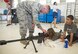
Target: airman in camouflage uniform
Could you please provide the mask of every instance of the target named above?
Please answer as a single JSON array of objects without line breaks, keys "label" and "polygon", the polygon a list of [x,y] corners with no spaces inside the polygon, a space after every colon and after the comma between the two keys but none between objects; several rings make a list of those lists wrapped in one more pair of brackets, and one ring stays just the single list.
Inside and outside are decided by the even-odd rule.
[{"label": "airman in camouflage uniform", "polygon": [[[46,30],[44,30],[36,19],[38,18],[38,14],[40,13],[41,9],[43,9],[42,7],[44,7],[40,4],[32,1],[26,1],[19,3],[17,7],[17,16],[19,21],[20,31],[21,38],[25,38],[27,31],[27,27],[29,30],[29,36],[33,34],[34,30],[34,26],[31,26],[35,24],[36,24],[38,28],[39,28],[44,32],[46,32]],[[43,11],[44,10],[42,10],[42,11]],[[45,11],[44,12],[45,14]],[[47,12],[48,12],[48,11],[47,10]]]}]

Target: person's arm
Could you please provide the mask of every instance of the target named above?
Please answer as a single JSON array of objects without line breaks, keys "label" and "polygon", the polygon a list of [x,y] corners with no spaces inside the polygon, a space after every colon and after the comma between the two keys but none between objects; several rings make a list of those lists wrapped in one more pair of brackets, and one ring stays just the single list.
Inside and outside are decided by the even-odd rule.
[{"label": "person's arm", "polygon": [[56,6],[56,10],[58,13],[59,8],[58,10],[58,6]]},{"label": "person's arm", "polygon": [[42,27],[38,21],[35,19],[38,18],[37,15],[38,17],[37,13],[33,15],[33,21],[39,29],[43,31],[44,32],[46,32],[46,30],[42,28]]},{"label": "person's arm", "polygon": [[64,38],[66,37],[66,31],[64,31],[62,35],[61,33],[61,37],[59,38],[61,38],[61,42],[64,42]]},{"label": "person's arm", "polygon": [[64,26],[64,31],[62,35],[61,33],[61,42],[64,42],[64,38],[66,37],[66,32],[67,28],[66,27],[66,23]]},{"label": "person's arm", "polygon": [[66,37],[67,27],[66,23],[64,26],[64,34],[63,32],[64,37]]},{"label": "person's arm", "polygon": [[46,32],[46,30],[42,28],[42,27],[38,21],[37,20],[38,16],[38,12],[37,8],[33,8],[32,11],[33,21],[39,29],[43,31],[44,32]]},{"label": "person's arm", "polygon": [[75,34],[71,33],[70,34],[70,39],[69,46],[72,46],[73,36]]},{"label": "person's arm", "polygon": [[65,30],[63,34],[64,36],[65,38],[66,36],[66,32]]},{"label": "person's arm", "polygon": [[8,10],[7,16],[8,15],[10,15],[11,11],[12,10]]},{"label": "person's arm", "polygon": [[77,27],[76,25],[73,25],[70,35],[70,39],[69,46],[72,46],[73,38],[74,34],[76,33]]}]

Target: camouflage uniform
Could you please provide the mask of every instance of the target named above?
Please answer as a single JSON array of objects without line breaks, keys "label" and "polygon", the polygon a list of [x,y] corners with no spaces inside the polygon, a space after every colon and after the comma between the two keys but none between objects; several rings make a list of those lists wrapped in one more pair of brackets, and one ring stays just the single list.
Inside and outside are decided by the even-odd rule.
[{"label": "camouflage uniform", "polygon": [[34,29],[32,27],[32,23],[36,24],[38,28],[42,28],[38,21],[36,20],[38,17],[38,13],[39,13],[42,6],[43,5],[41,5],[38,3],[31,1],[25,1],[23,2],[18,4],[17,9],[17,16],[19,20],[20,32],[21,37],[24,37],[25,38],[27,31],[27,27],[29,29],[29,33],[33,33],[34,31]]}]

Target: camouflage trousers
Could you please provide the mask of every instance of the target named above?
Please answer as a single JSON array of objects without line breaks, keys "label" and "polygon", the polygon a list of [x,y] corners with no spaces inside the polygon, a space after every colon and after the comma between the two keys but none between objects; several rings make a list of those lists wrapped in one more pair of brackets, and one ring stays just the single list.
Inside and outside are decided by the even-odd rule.
[{"label": "camouflage trousers", "polygon": [[24,38],[25,38],[28,28],[29,30],[29,34],[34,32],[34,29],[32,27],[32,15],[27,12],[29,11],[26,11],[25,7],[24,9],[22,5],[18,5],[17,8],[17,16],[19,21],[20,33],[21,37]]}]

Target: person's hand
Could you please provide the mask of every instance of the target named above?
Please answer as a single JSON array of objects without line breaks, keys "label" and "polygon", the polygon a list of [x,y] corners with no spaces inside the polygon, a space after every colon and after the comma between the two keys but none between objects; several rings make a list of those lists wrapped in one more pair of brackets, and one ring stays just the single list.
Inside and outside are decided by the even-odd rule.
[{"label": "person's hand", "polygon": [[58,9],[55,10],[58,12]]},{"label": "person's hand", "polygon": [[34,30],[35,25],[33,22],[32,27]]},{"label": "person's hand", "polygon": [[46,33],[48,32],[44,29],[41,30],[45,33]]},{"label": "person's hand", "polygon": [[72,44],[73,43],[69,42],[69,46],[72,46]]}]

